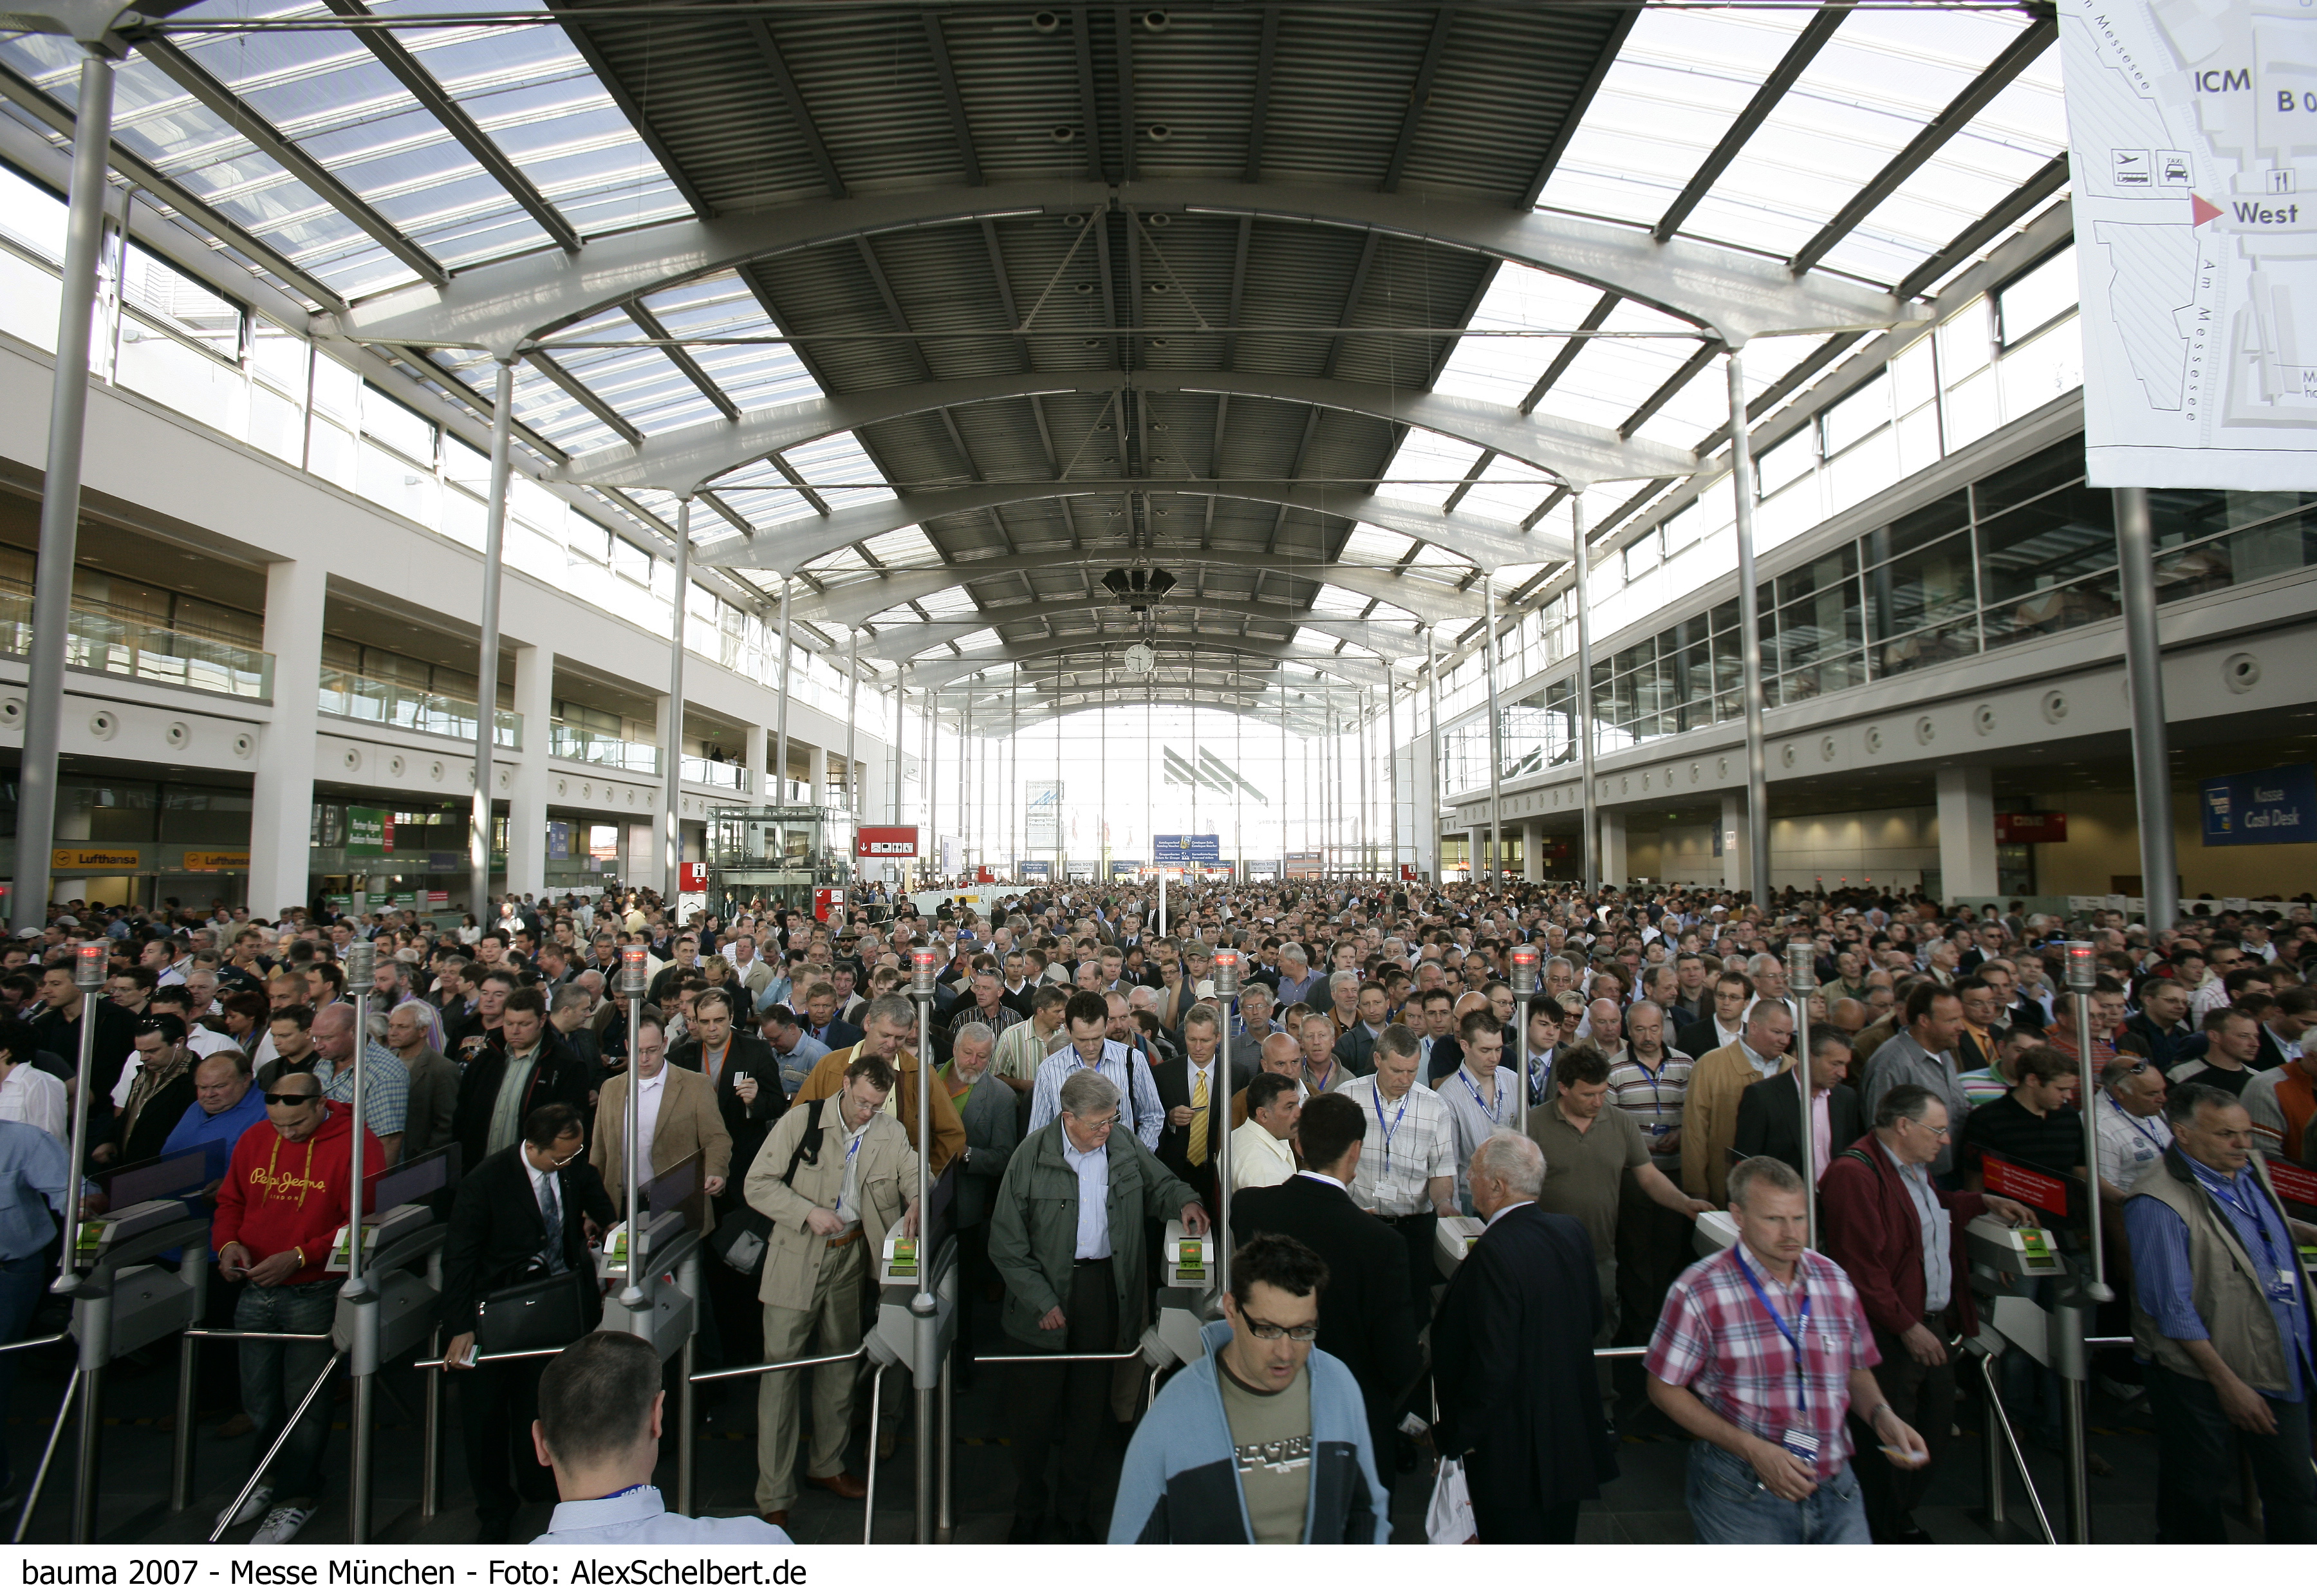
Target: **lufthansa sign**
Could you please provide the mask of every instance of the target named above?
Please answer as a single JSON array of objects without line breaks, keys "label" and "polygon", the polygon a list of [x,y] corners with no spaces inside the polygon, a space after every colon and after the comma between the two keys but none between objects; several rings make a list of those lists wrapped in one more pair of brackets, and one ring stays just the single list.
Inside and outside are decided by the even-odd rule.
[{"label": "lufthansa sign", "polygon": [[140,849],[133,847],[76,847],[57,848],[52,851],[52,869],[62,870],[98,869],[135,870],[141,869],[143,861]]}]

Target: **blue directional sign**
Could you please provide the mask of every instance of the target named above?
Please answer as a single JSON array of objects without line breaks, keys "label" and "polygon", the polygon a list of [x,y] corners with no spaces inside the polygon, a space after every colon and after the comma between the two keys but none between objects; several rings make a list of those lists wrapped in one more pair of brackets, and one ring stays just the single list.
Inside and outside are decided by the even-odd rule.
[{"label": "blue directional sign", "polygon": [[1175,865],[1220,862],[1220,834],[1165,834],[1153,836],[1153,862],[1163,865]]},{"label": "blue directional sign", "polygon": [[1130,876],[1139,873],[1143,868],[1143,860],[1113,858],[1110,862],[1110,872],[1113,877]]},{"label": "blue directional sign", "polygon": [[1017,877],[1048,877],[1051,873],[1052,860],[1044,859],[1018,860],[1015,873]]},{"label": "blue directional sign", "polygon": [[2305,763],[2208,779],[2202,785],[2203,843],[2207,846],[2241,846],[2317,841],[2317,771]]}]

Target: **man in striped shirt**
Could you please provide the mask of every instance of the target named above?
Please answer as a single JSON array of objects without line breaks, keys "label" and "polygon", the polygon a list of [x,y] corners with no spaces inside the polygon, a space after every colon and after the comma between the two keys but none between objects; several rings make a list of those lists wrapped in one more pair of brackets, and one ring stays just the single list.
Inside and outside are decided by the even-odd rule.
[{"label": "man in striped shirt", "polygon": [[1409,1253],[1413,1306],[1418,1327],[1429,1320],[1432,1309],[1433,1241],[1436,1218],[1456,1213],[1457,1138],[1447,1110],[1438,1094],[1419,1081],[1419,1039],[1408,1026],[1386,1026],[1375,1042],[1373,1075],[1343,1082],[1336,1090],[1360,1106],[1369,1124],[1348,1190],[1355,1204],[1399,1231]]},{"label": "man in striped shirt", "polygon": [[[1679,1145],[1686,1097],[1694,1059],[1666,1044],[1666,1018],[1660,1004],[1643,999],[1624,1013],[1626,1045],[1611,1058],[1607,1101],[1634,1119],[1657,1168],[1678,1185],[1681,1167]],[[1629,1201],[1620,1207],[1616,1249],[1621,1322],[1628,1325],[1653,1324],[1672,1282],[1692,1259],[1692,1222],[1658,1204]]]}]

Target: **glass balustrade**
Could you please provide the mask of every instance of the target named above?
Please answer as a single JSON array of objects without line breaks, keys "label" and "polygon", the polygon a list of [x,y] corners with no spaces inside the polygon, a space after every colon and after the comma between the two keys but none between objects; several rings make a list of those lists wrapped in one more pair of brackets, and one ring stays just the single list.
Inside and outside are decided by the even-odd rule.
[{"label": "glass balustrade", "polygon": [[[476,702],[451,697],[412,686],[327,668],[321,672],[318,709],[322,714],[470,741],[476,736]],[[494,745],[516,750],[522,748],[522,717],[514,711],[499,710],[496,718]]]},{"label": "glass balustrade", "polygon": [[[117,613],[76,608],[67,612],[67,667],[257,700],[272,700],[273,656],[261,650],[174,629]],[[29,593],[0,593],[0,654],[22,657],[31,647],[32,600]]]}]

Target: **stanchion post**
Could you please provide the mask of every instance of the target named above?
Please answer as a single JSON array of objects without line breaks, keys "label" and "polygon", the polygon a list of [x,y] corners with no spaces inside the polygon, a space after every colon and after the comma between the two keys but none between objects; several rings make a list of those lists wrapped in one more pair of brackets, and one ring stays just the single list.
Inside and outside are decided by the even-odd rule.
[{"label": "stanchion post", "polygon": [[366,1127],[367,1019],[377,951],[371,942],[359,935],[346,949],[343,967],[354,1009],[352,1057],[344,1067],[352,1072],[351,1112],[353,1129],[348,1207],[346,1277],[339,1294],[352,1310],[353,1329],[351,1369],[353,1386],[349,1477],[349,1540],[355,1546],[369,1542],[374,1484],[372,1449],[378,1355],[378,1298],[366,1277],[362,1230],[366,1220],[364,1132]]},{"label": "stanchion post", "polygon": [[912,950],[910,994],[917,1003],[918,1019],[917,1156],[919,1217],[917,1253],[917,1288],[910,1300],[913,1349],[912,1378],[916,1397],[916,1538],[918,1545],[932,1545],[934,1529],[935,1392],[938,1385],[936,1300],[932,1275],[935,1262],[930,1247],[931,1188],[930,1151],[933,1137],[929,1102],[935,1085],[931,1077],[933,1003],[944,958],[940,948],[930,945]]},{"label": "stanchion post", "polygon": [[2097,1178],[2099,1166],[2098,1146],[2092,1101],[2098,1089],[2098,1069],[2091,1028],[2091,1002],[2098,974],[2094,945],[2087,941],[2065,943],[2065,978],[2071,998],[2080,1053],[2078,1098],[2084,1138],[2085,1167],[2088,1174],[2087,1204],[2089,1269],[2083,1293],[2093,1303],[2113,1301],[2114,1294],[2105,1282],[2104,1242],[2099,1218]]},{"label": "stanchion post", "polygon": [[2098,1086],[2089,1005],[2098,975],[2092,942],[2069,941],[2064,951],[2065,983],[2071,997],[2079,1049],[2079,1100],[2086,1145],[2086,1219],[2089,1249],[2086,1267],[2062,1290],[2051,1315],[2052,1368],[2061,1376],[2064,1459],[2066,1473],[2066,1523],[2071,1543],[2091,1543],[2088,1427],[2089,1350],[2085,1341],[2096,1306],[2114,1299],[2105,1279],[2098,1180],[2099,1163],[2091,1096]]},{"label": "stanchion post", "polygon": [[626,1001],[628,1025],[628,1065],[622,1133],[625,1152],[624,1205],[628,1257],[621,1306],[631,1313],[640,1313],[648,1301],[640,1283],[645,1262],[642,1227],[639,1222],[640,1053],[640,1007],[648,986],[648,946],[639,943],[622,947],[619,977],[621,997]]},{"label": "stanchion post", "polygon": [[1216,1235],[1211,1248],[1219,1261],[1212,1276],[1216,1288],[1213,1297],[1220,1316],[1220,1297],[1227,1271],[1227,1261],[1231,1245],[1229,1104],[1234,1092],[1230,1082],[1230,1030],[1243,974],[1243,955],[1239,948],[1214,950],[1212,979],[1215,997],[1221,1004],[1214,1084],[1209,1092],[1209,1146],[1216,1173],[1217,1191]]},{"label": "stanchion post", "polygon": [[1537,948],[1530,943],[1513,948],[1509,957],[1510,984],[1516,1001],[1516,1041],[1515,1057],[1516,1072],[1525,1097],[1529,1084],[1527,1077],[1531,1005],[1540,990],[1541,956]]},{"label": "stanchion post", "polygon": [[[76,1193],[85,1163],[87,1149],[87,1123],[93,1099],[91,1085],[95,1024],[92,1005],[96,1003],[108,974],[109,944],[101,941],[82,941],[76,950],[73,983],[82,996],[76,1074],[69,1168],[68,1174]],[[72,1205],[62,1252],[62,1269],[51,1289],[57,1295],[70,1295],[82,1281],[76,1267],[79,1206],[76,1198]]]},{"label": "stanchion post", "polygon": [[1794,997],[1799,1110],[1799,1158],[1807,1208],[1808,1244],[1813,1251],[1820,1246],[1816,1183],[1820,1172],[1815,1167],[1815,1155],[1809,1009],[1808,995],[1818,988],[1814,942],[1803,939],[1787,944],[1788,985]]}]

